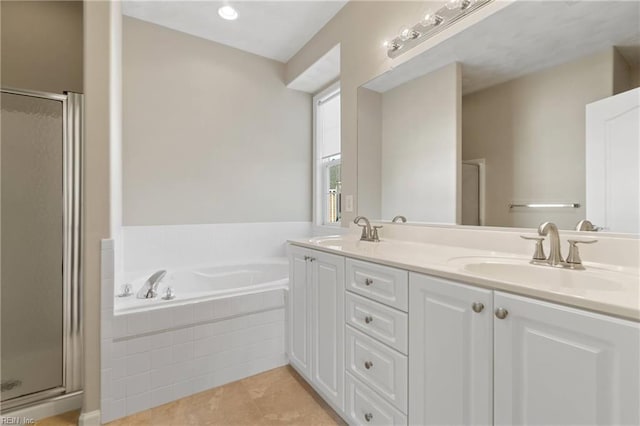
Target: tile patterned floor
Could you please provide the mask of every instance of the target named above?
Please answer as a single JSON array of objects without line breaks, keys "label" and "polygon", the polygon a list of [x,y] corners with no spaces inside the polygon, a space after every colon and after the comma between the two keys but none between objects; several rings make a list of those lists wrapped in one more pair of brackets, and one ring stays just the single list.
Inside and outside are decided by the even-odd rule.
[{"label": "tile patterned floor", "polygon": [[[303,426],[346,425],[339,417],[309,386],[291,367],[287,366],[272,370],[173,402],[109,423],[109,426],[165,426],[236,425],[240,426],[265,425],[298,425]],[[67,414],[44,420],[37,425],[44,426],[66,426],[75,424],[76,415]]]}]

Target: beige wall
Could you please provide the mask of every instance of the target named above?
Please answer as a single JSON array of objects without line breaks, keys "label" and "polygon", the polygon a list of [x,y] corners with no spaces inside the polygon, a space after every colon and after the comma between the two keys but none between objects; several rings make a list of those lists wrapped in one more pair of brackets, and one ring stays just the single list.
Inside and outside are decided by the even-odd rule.
[{"label": "beige wall", "polygon": [[9,1],[3,0],[0,4],[2,11],[1,33],[2,75],[2,86],[59,93],[66,91],[83,92],[83,5],[82,1]]},{"label": "beige wall", "polygon": [[382,98],[381,209],[382,218],[389,220],[400,213],[412,221],[443,223],[459,223],[460,215],[458,199],[460,176],[460,123],[461,77],[459,64],[454,63],[383,93]]},{"label": "beige wall", "polygon": [[[286,74],[286,81],[290,82],[339,42],[341,46],[341,65],[342,139],[342,170],[343,196],[354,195],[354,206],[358,206],[357,193],[358,158],[357,92],[360,85],[390,69],[393,61],[388,58],[381,43],[390,36],[396,34],[401,26],[416,22],[424,13],[427,8],[434,10],[443,5],[444,1],[411,2],[403,1],[351,1],[330,21],[287,63]],[[343,226],[348,226],[358,212],[343,212]],[[413,49],[417,52],[422,49]]]},{"label": "beige wall", "polygon": [[156,25],[125,17],[123,31],[123,131],[124,225],[143,225],[238,222],[311,221],[311,133],[312,105],[310,94],[286,89],[283,81],[284,64]]},{"label": "beige wall", "polygon": [[[562,228],[572,228],[585,215],[585,104],[613,95],[614,88],[613,66],[614,49],[609,50],[516,79],[463,97],[462,105],[462,144],[463,160],[486,158],[486,225],[533,227],[546,220],[552,220]],[[512,202],[578,202],[583,206],[578,209],[546,210],[509,210],[508,205]]]},{"label": "beige wall", "polygon": [[113,102],[111,94],[113,55],[119,48],[112,37],[117,30],[120,17],[118,2],[112,3],[104,1],[87,1],[85,5],[84,18],[85,115],[84,188],[84,244],[83,251],[84,309],[83,314],[85,363],[84,376],[84,397],[83,412],[88,414],[86,421],[97,420],[91,415],[100,409],[100,354],[101,330],[100,326],[101,312],[101,239],[111,238],[110,219],[110,146],[116,130],[111,127],[111,109]]}]

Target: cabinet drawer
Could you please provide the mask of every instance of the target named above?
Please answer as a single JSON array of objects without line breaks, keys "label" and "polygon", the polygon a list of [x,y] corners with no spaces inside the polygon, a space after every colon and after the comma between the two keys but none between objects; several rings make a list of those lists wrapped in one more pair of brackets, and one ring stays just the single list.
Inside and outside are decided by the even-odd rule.
[{"label": "cabinet drawer", "polygon": [[347,371],[373,389],[381,396],[405,414],[407,411],[408,363],[407,357],[383,344],[376,341],[353,328],[347,324],[346,329],[346,341]]},{"label": "cabinet drawer", "polygon": [[401,352],[407,355],[408,345],[408,314],[351,293],[347,291],[346,298],[346,317],[347,323],[368,335],[375,338]]},{"label": "cabinet drawer", "polygon": [[380,397],[361,382],[347,373],[346,376],[346,414],[349,425],[379,425],[383,426],[394,425],[407,425],[407,417],[387,402]]},{"label": "cabinet drawer", "polygon": [[346,259],[347,277],[346,289],[406,312],[408,307],[408,272],[398,269],[352,259]]}]

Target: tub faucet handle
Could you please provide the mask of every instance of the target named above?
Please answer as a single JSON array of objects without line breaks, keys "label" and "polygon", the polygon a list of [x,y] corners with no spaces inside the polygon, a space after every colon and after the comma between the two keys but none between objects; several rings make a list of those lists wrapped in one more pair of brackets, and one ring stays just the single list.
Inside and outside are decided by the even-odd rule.
[{"label": "tub faucet handle", "polygon": [[115,296],[117,297],[127,297],[132,295],[133,293],[132,285],[128,283],[121,287],[121,291],[120,293]]},{"label": "tub faucet handle", "polygon": [[167,287],[165,291],[164,296],[161,298],[164,300],[171,300],[175,298],[176,296],[174,291],[172,287]]}]

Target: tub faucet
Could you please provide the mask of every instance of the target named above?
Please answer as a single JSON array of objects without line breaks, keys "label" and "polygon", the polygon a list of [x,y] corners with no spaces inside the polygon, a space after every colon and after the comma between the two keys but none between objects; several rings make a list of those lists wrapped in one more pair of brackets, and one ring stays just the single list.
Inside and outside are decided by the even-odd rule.
[{"label": "tub faucet", "polygon": [[151,275],[147,280],[141,289],[137,292],[137,298],[144,299],[155,298],[157,295],[157,288],[159,284],[166,274],[166,270],[160,270]]},{"label": "tub faucet", "polygon": [[547,259],[547,263],[552,266],[565,266],[565,263],[561,253],[561,247],[559,233],[557,226],[551,222],[544,222],[539,226],[538,231],[539,236],[548,236],[550,244],[550,253]]}]

